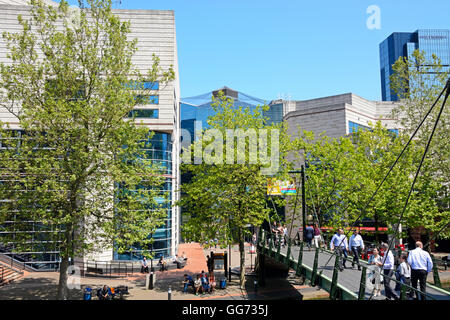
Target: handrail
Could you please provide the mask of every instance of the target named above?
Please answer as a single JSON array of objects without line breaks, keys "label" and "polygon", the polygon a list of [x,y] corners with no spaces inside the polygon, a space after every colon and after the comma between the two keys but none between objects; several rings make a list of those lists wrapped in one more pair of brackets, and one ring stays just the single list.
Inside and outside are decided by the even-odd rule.
[{"label": "handrail", "polygon": [[[278,245],[274,247],[272,242],[273,236],[265,231],[263,230],[260,237],[262,241],[263,253],[267,253],[269,256],[273,256],[278,260],[286,264],[290,264],[291,257],[286,255],[287,256],[280,255],[280,251],[281,241],[278,241]],[[385,277],[389,279],[400,286],[400,299],[405,300],[407,292],[414,294],[421,297],[425,297],[430,300],[438,300],[430,294],[422,291],[400,281],[393,277],[388,277],[381,273],[383,277]],[[369,266],[366,261],[360,258],[360,264],[363,270],[359,282],[359,290],[357,296],[359,300],[364,300],[366,295],[367,269]],[[330,298],[333,299],[337,298],[337,289],[339,285],[337,282],[339,272],[335,271],[338,267],[338,260],[336,257],[335,261],[335,265],[333,269],[333,278],[331,282],[330,294]],[[330,252],[327,250],[320,250],[317,247],[312,268],[312,275],[311,284],[315,286],[316,277],[321,275],[317,274],[317,263],[319,251],[326,252],[337,257],[340,256],[335,252]],[[298,245],[300,247],[298,260],[297,261],[296,271],[297,275],[302,275],[302,269],[304,268],[302,265],[304,241],[300,241]],[[296,245],[295,243],[290,244],[288,248],[289,256],[291,250],[291,246]],[[269,244],[268,249],[265,245],[265,239],[269,240]],[[373,296],[373,291],[369,299],[370,300]],[[287,240],[291,243],[291,237]]]}]

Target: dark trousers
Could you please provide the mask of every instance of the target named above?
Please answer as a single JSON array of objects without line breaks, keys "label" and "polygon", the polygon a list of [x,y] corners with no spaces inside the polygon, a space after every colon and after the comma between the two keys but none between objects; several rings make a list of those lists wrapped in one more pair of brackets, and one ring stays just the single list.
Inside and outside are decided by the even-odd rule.
[{"label": "dark trousers", "polygon": [[307,236],[306,235],[306,240],[308,248],[311,248],[312,246],[312,238],[311,238]]},{"label": "dark trousers", "polygon": [[394,292],[390,285],[391,279],[391,278],[394,274],[394,270],[392,269],[389,270],[384,268],[383,273],[384,274],[383,281],[385,289],[385,294],[387,298],[391,298],[398,299],[398,297]]},{"label": "dark trousers", "polygon": [[141,273],[148,273],[149,271],[149,270],[148,266],[141,266]]},{"label": "dark trousers", "polygon": [[353,268],[355,261],[358,266],[359,264],[359,257],[361,253],[361,247],[359,246],[356,247],[355,246],[351,247],[351,249],[352,252],[354,257],[353,258],[352,266]]},{"label": "dark trousers", "polygon": [[[416,270],[412,269],[411,272],[411,282],[413,289],[417,289],[418,280],[420,283],[420,291],[424,293],[426,293],[426,285],[427,271],[423,270]],[[426,299],[425,295],[420,294],[416,292],[417,299],[426,300]]]},{"label": "dark trousers", "polygon": [[[335,247],[334,251],[335,250],[338,254],[339,262],[339,268],[342,269],[345,267],[345,264],[347,260],[348,255],[347,250],[343,247]],[[344,255],[344,258],[342,258],[342,255]]]}]

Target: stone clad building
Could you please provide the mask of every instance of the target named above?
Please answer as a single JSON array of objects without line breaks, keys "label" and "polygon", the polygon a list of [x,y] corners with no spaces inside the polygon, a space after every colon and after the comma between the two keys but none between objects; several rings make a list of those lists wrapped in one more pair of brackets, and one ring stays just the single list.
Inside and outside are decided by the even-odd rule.
[{"label": "stone clad building", "polygon": [[[165,71],[172,65],[175,72],[175,81],[164,86],[157,84],[157,92],[149,104],[135,109],[136,121],[138,125],[143,125],[155,133],[151,141],[152,149],[152,159],[163,165],[166,171],[164,175],[166,179],[165,190],[170,201],[167,207],[167,217],[164,225],[153,234],[154,241],[154,250],[157,256],[175,256],[179,241],[179,208],[171,206],[180,198],[178,192],[180,183],[179,158],[180,112],[179,108],[180,88],[179,83],[175,20],[174,11],[146,10],[128,10],[116,9],[112,11],[123,20],[129,20],[131,24],[131,32],[129,39],[138,38],[138,50],[133,59],[134,66],[144,73],[152,67],[152,55],[156,54],[160,59],[161,66]],[[19,32],[21,28],[18,23],[17,18],[20,13],[25,19],[30,17],[30,7],[27,0],[0,0],[0,31]],[[45,245],[44,249],[37,239],[36,248],[33,253],[24,252],[14,255],[35,269],[55,268],[59,260],[57,245],[50,243]],[[120,255],[112,249],[91,255],[89,259],[101,261],[122,260],[137,260],[141,258],[139,248],[133,248],[128,254]],[[0,107],[0,120],[9,123],[12,129],[20,130],[17,119],[6,110]],[[0,61],[7,63],[7,51],[5,41],[0,38]],[[0,240],[0,254],[10,254],[14,248],[14,243],[2,244]],[[45,0],[46,4],[55,5],[59,4],[49,0]],[[39,238],[38,231],[36,231],[36,239]]]},{"label": "stone clad building", "polygon": [[311,131],[317,135],[325,131],[328,137],[337,138],[355,132],[362,127],[368,127],[370,122],[374,125],[378,120],[391,131],[398,132],[399,126],[396,120],[391,118],[390,114],[395,105],[395,102],[386,101],[370,101],[352,93],[348,93],[339,95],[300,101],[295,101],[295,110],[291,111],[284,115],[283,120],[289,124],[289,133],[295,135],[298,131],[297,127],[300,126],[302,130]]}]

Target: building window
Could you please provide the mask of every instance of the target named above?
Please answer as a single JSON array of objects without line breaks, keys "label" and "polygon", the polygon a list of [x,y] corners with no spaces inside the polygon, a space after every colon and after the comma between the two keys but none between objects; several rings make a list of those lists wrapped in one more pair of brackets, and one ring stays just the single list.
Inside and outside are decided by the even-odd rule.
[{"label": "building window", "polygon": [[394,133],[397,137],[399,133],[399,130],[397,129],[388,129],[388,131]]},{"label": "building window", "polygon": [[134,109],[128,114],[128,118],[145,118],[158,119],[159,115],[159,110],[157,109]]},{"label": "building window", "polygon": [[[172,223],[172,215],[174,202],[172,198],[172,192],[174,188],[171,178],[167,177],[164,184],[158,187],[161,196],[157,202],[165,208],[167,213],[165,218],[164,224],[157,228],[153,233],[148,236],[155,240],[151,248],[156,259],[162,256],[166,257],[169,256],[172,249],[171,242],[174,235]],[[172,148],[173,150],[172,137],[170,134],[161,132],[154,132],[151,138],[148,139],[145,146],[145,150],[147,153],[147,158],[151,160],[153,164],[160,166],[161,174],[166,174],[170,175],[172,172]],[[138,241],[128,249],[125,253],[119,254],[116,247],[114,245],[114,260],[142,260],[143,247]],[[116,191],[115,197],[117,201],[122,201]],[[117,190],[124,187],[116,183]]]},{"label": "building window", "polygon": [[126,88],[134,90],[159,90],[159,82],[157,81],[153,82],[149,81],[145,81],[141,83],[140,83],[137,81],[131,81],[126,84],[125,85]]},{"label": "building window", "polygon": [[356,123],[349,121],[349,133],[355,133],[359,131],[360,130],[369,130],[370,128],[366,126]]},{"label": "building window", "polygon": [[159,96],[157,95],[136,95],[135,98],[136,102],[141,105],[150,104],[159,104]]}]

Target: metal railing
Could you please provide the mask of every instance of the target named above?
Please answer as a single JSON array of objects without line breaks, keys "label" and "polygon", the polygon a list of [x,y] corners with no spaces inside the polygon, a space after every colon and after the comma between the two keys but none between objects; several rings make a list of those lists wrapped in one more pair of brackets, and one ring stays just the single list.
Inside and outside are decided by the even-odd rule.
[{"label": "metal railing", "polygon": [[[448,267],[448,262],[442,259],[437,258],[432,254],[430,254],[433,262],[433,267],[432,271],[433,277],[433,284],[438,287],[442,289],[442,284],[440,278],[439,271],[440,269],[446,271]],[[382,248],[379,248],[381,244],[373,242],[364,241],[364,250],[361,252],[363,256],[368,258],[369,252],[375,248],[378,248],[381,256],[384,256],[384,252]],[[403,253],[409,253],[408,248],[403,249],[399,246],[392,250],[394,257],[396,264]],[[323,250],[330,252],[332,251],[328,249],[329,241],[326,240],[326,237],[324,237],[325,248]],[[301,241],[299,232],[297,232],[296,241]],[[359,257],[359,261],[360,260],[367,262],[365,258]],[[353,259],[355,258],[349,256],[348,260]],[[349,253],[353,253],[350,250]]]},{"label": "metal railing", "polygon": [[[364,260],[359,258],[361,269],[361,276],[355,283],[352,288],[346,288],[339,284],[339,260],[343,258],[338,253],[323,249],[315,248],[314,259],[312,266],[308,266],[303,262],[304,258],[304,250],[305,242],[289,238],[285,240],[281,235],[277,236],[275,234],[264,231],[260,229],[257,241],[259,252],[272,258],[294,269],[298,275],[309,279],[312,286],[318,285],[330,293],[330,299],[344,299],[361,300],[372,299],[374,295],[375,285],[371,293],[367,291],[371,285],[368,285],[368,269],[373,268]],[[421,291],[392,277],[388,277],[392,282],[400,287],[399,296],[400,300],[406,300],[414,296],[419,297],[425,297],[429,300],[436,300],[436,298],[429,294]],[[332,277],[331,279],[323,274],[323,270],[319,272],[319,260],[319,254],[327,254],[327,258],[334,257],[334,263]],[[292,254],[293,245],[299,247],[299,253],[296,262]],[[287,251],[285,256],[281,251],[281,247],[287,243]],[[353,260],[349,256],[347,260]],[[450,300],[450,291],[448,294]],[[446,294],[443,289],[444,296]]]},{"label": "metal railing", "polygon": [[[0,265],[0,285],[2,285],[7,282],[8,282],[6,278],[7,275],[16,274],[21,276],[25,273],[24,272],[15,268],[11,268],[8,266],[6,266]],[[9,271],[11,272],[8,272]]]},{"label": "metal railing", "polygon": [[83,275],[110,277],[125,277],[140,274],[141,272],[141,265],[139,262],[123,261],[124,262],[118,261],[87,261],[78,266],[83,270],[82,276]]}]

